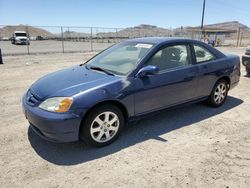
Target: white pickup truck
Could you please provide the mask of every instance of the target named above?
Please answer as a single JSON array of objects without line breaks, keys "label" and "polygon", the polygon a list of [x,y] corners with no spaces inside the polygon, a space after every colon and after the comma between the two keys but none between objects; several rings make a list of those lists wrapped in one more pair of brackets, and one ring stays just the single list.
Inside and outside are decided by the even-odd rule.
[{"label": "white pickup truck", "polygon": [[14,44],[22,44],[29,45],[30,43],[28,35],[25,31],[15,31],[11,39],[11,43]]}]

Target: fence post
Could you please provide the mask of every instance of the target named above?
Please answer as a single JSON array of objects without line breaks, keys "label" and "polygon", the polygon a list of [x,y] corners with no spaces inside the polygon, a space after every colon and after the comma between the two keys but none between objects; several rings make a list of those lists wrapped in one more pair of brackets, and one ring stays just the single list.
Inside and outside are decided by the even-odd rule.
[{"label": "fence post", "polygon": [[237,47],[239,47],[240,34],[240,27],[238,28],[237,37]]},{"label": "fence post", "polygon": [[192,39],[194,39],[194,28],[192,28]]},{"label": "fence post", "polygon": [[0,50],[0,64],[3,64],[2,56],[1,47]]},{"label": "fence post", "polygon": [[116,29],[116,34],[117,44],[119,42],[118,35],[118,29],[116,27],[115,31]]},{"label": "fence post", "polygon": [[241,32],[240,35],[240,39],[239,46],[243,46],[242,43],[243,36],[243,32]]},{"label": "fence post", "polygon": [[26,32],[27,38],[26,43],[28,56],[30,53],[29,48],[29,44],[31,42],[27,40],[30,38],[28,29],[28,25],[26,25]]},{"label": "fence post", "polygon": [[62,47],[62,53],[64,53],[64,38],[63,31],[63,27],[61,27],[61,33]]},{"label": "fence post", "polygon": [[92,32],[93,28],[91,26],[90,30],[91,28],[91,37],[90,35],[91,42],[90,40],[91,44],[91,53],[93,50],[93,30]]}]

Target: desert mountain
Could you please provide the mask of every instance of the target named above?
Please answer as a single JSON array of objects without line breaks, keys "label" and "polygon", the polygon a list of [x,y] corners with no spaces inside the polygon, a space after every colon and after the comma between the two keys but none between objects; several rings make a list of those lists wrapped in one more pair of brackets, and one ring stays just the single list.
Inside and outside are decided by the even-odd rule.
[{"label": "desert mountain", "polygon": [[2,28],[0,28],[0,37],[11,37],[14,32],[17,31],[28,31],[29,35],[32,37],[40,36],[47,37],[53,37],[54,35],[46,30],[44,29],[39,28],[35,27],[22,25],[17,25],[19,26],[6,26]]},{"label": "desert mountain", "polygon": [[122,37],[129,37],[133,38],[135,37],[139,37],[144,36],[142,37],[160,36],[169,36],[171,33],[171,31],[167,29],[158,27],[153,25],[151,25],[141,24],[141,25],[133,27],[126,28],[121,30],[118,30],[116,34],[116,32],[101,32],[96,34],[97,37],[117,37],[115,36]]},{"label": "desert mountain", "polygon": [[[239,27],[242,30],[240,31],[250,32],[250,28],[247,26],[237,21],[232,21],[230,22],[225,22],[213,24],[204,25],[204,28],[207,29],[218,29],[229,30],[233,30],[237,31]],[[193,27],[198,29],[201,27],[199,26],[195,27]]]},{"label": "desert mountain", "polygon": [[[96,28],[93,32],[93,37],[108,38],[116,37],[125,38],[143,37],[160,36],[182,36],[189,33],[191,28],[200,29],[200,26],[194,27],[183,27],[177,28],[172,31],[171,30],[159,27],[152,25],[143,24],[134,27],[130,27],[123,29],[117,29],[117,31],[114,29],[109,32],[100,32],[100,28]],[[37,27],[28,26],[22,25],[16,26],[6,26],[0,29],[0,37],[11,37],[14,31],[19,30],[24,31],[28,30],[30,36],[37,37],[35,36],[52,37],[59,37],[62,35],[59,33],[52,33],[44,29]],[[230,21],[232,22],[227,22],[205,25],[204,24],[204,28],[209,29],[215,29],[232,30],[237,31],[240,27],[242,32],[248,35],[250,32],[250,28],[247,26],[237,21]],[[64,37],[68,38],[72,37],[75,38],[86,37],[90,37],[90,32],[78,32],[71,30],[72,31],[64,31]]]}]

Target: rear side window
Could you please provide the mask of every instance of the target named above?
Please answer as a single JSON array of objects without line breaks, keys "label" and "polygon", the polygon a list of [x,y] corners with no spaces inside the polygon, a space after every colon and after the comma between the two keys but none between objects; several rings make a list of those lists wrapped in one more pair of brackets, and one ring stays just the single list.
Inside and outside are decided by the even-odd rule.
[{"label": "rear side window", "polygon": [[216,59],[214,55],[205,48],[201,46],[197,45],[194,45],[194,47],[196,58],[196,63],[200,63],[214,60],[215,59]]}]

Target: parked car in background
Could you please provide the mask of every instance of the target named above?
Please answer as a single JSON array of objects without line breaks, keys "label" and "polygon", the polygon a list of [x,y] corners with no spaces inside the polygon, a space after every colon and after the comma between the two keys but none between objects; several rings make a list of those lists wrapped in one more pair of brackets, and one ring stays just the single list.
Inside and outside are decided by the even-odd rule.
[{"label": "parked car in background", "polygon": [[2,37],[1,40],[4,41],[8,41],[9,39],[9,37]]},{"label": "parked car in background", "polygon": [[41,36],[37,36],[36,39],[37,40],[43,40],[45,39]]},{"label": "parked car in background", "polygon": [[219,107],[224,103],[227,97],[228,91],[238,84],[240,77],[240,57],[233,55],[227,56],[209,45],[201,42],[189,39],[159,38],[141,38],[124,41],[111,47],[100,53],[85,63],[50,74],[41,78],[32,85],[25,94],[22,101],[25,116],[29,122],[32,129],[43,138],[55,142],[69,142],[81,139],[90,144],[97,146],[104,146],[113,142],[119,136],[125,123],[142,117],[147,114],[178,105],[205,100],[210,105],[214,107]]},{"label": "parked car in background", "polygon": [[15,31],[11,39],[11,43],[14,44],[21,44],[30,45],[30,41],[28,35],[25,31]]},{"label": "parked car in background", "polygon": [[36,39],[36,37],[32,36],[28,39],[30,39],[30,41],[35,41]]},{"label": "parked car in background", "polygon": [[246,48],[245,55],[242,56],[242,64],[245,66],[247,74],[250,74],[250,46],[249,46]]}]

